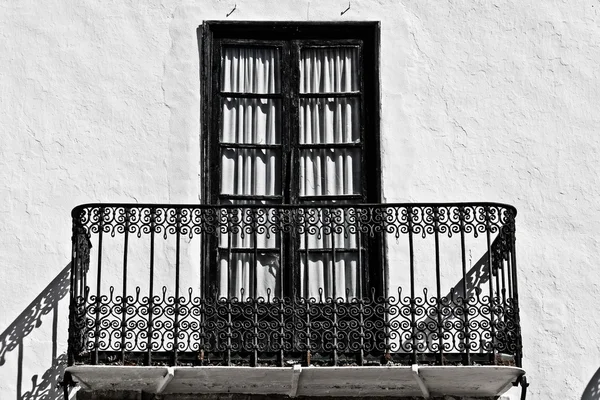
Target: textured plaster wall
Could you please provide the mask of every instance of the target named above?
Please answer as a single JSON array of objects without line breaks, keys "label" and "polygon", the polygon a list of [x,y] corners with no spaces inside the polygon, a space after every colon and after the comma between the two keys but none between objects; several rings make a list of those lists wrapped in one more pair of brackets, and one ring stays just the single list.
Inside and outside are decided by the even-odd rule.
[{"label": "textured plaster wall", "polygon": [[0,399],[55,398],[61,394],[54,388],[66,347],[66,307],[63,272],[70,260],[70,209],[76,204],[94,201],[155,202],[197,202],[199,191],[199,62],[196,29],[204,20],[381,20],[381,61],[382,155],[384,194],[386,201],[503,201],[518,207],[518,257],[525,358],[523,363],[531,382],[530,399],[577,399],[600,364],[600,316],[599,227],[600,83],[600,21],[598,0],[552,1],[351,0],[348,12],[348,1],[271,0],[155,1],[0,1],[0,354]]}]

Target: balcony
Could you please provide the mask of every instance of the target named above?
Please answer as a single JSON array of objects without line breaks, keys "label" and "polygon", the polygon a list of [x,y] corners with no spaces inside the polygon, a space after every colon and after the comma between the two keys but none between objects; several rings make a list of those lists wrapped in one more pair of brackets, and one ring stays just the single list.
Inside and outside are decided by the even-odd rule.
[{"label": "balcony", "polygon": [[88,390],[141,390],[153,393],[233,393],[320,396],[497,396],[523,377],[515,247],[515,208],[497,203],[397,204],[255,205],[183,205],[93,204],[74,208],[69,340],[69,377]]}]

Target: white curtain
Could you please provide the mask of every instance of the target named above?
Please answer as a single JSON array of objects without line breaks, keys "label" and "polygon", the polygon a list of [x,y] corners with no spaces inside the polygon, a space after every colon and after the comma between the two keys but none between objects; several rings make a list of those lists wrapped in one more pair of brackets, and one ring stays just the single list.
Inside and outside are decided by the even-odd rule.
[{"label": "white curtain", "polygon": [[[324,296],[329,297],[353,298],[357,295],[358,287],[357,252],[336,252],[334,263],[332,251],[332,235],[322,235],[320,239],[315,235],[309,235],[301,240],[301,248],[325,250],[302,256],[300,265],[301,275],[301,292],[304,296],[319,298],[321,289]],[[303,149],[300,154],[300,196],[344,195],[360,193],[360,150],[356,148]],[[358,97],[308,97],[300,101],[300,144],[357,143],[360,137],[360,105]],[[359,91],[358,58],[358,49],[354,47],[310,48],[301,50],[300,73],[300,93],[345,93]],[[333,237],[336,249],[356,249],[356,238],[352,235],[345,236],[341,234]],[[322,221],[327,221],[327,216],[322,211],[321,216]]]},{"label": "white curtain", "polygon": [[281,89],[280,70],[280,54],[279,49],[275,48],[243,47],[224,47],[223,50],[221,70],[222,72],[221,87],[221,91],[228,92],[259,93],[279,93]]},{"label": "white curtain", "polygon": [[[356,239],[352,236],[337,235],[334,239],[337,250],[335,262],[332,258],[332,235],[323,235],[320,240],[310,236],[307,241],[301,238],[300,265],[301,280],[300,291],[302,296],[319,298],[321,289],[324,297],[355,297],[358,289],[357,253],[343,250],[356,249]],[[255,261],[252,249],[254,241],[253,235],[222,234],[220,241],[221,254],[220,267],[220,296],[266,297],[269,290],[274,295],[279,295],[280,260],[276,252],[261,252]],[[300,196],[360,194],[360,148],[321,148],[317,149],[304,149],[300,152],[299,189]],[[357,97],[337,97],[325,98],[316,96],[300,99],[300,133],[299,142],[303,144],[356,143],[360,140],[360,103]],[[281,195],[281,154],[279,149],[245,149],[225,148],[222,153],[222,166],[221,193],[235,195]],[[222,143],[281,144],[281,102],[277,99],[237,98],[233,96],[224,100],[220,136]],[[221,91],[264,94],[281,92],[281,87],[279,50],[275,48],[227,47],[223,49],[222,64]],[[306,48],[301,51],[299,89],[301,93],[347,93],[359,90],[358,61],[358,49],[350,47],[334,48]],[[267,249],[276,249],[280,244],[277,238],[268,239],[258,234],[257,247]],[[252,286],[253,274],[257,274],[257,292],[253,293]],[[249,252],[227,252],[228,248],[247,248]],[[307,246],[312,250],[307,260],[303,251]]]},{"label": "white curtain", "polygon": [[359,90],[358,51],[357,47],[339,47],[335,48],[306,48],[301,50],[300,79],[300,93],[306,93],[349,92]]},{"label": "white curtain", "polygon": [[[219,286],[220,296],[244,298],[251,297],[263,297],[279,295],[278,281],[280,266],[277,249],[280,245],[279,240],[272,235],[269,239],[263,234],[225,233],[220,235]],[[281,195],[281,154],[279,149],[244,148],[224,147],[221,156],[221,194],[232,195],[259,195],[266,196]],[[281,144],[281,101],[277,99],[266,99],[231,97],[223,100],[220,143],[271,145]],[[237,47],[224,47],[222,58],[221,90],[225,92],[268,94],[279,93],[281,89],[279,48]],[[242,209],[236,217],[248,216],[251,211]],[[247,201],[235,200],[228,203],[242,205]],[[257,281],[256,293],[254,293],[253,282],[254,274]],[[254,243],[260,250],[255,260]]]}]

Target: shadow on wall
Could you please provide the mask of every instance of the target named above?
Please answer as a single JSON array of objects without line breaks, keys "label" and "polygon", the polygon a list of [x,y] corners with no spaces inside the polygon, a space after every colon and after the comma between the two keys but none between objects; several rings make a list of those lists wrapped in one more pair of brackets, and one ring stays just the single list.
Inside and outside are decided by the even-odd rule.
[{"label": "shadow on wall", "polygon": [[[481,257],[466,273],[466,280],[462,279],[456,283],[452,290],[445,296],[449,298],[459,298],[457,297],[467,298],[471,296],[476,296],[481,294],[484,285],[488,284],[490,279],[489,252],[485,252]],[[496,244],[495,242],[492,246]]]},{"label": "shadow on wall", "polygon": [[582,395],[581,400],[600,400],[600,367],[589,382]]},{"label": "shadow on wall", "polygon": [[[16,374],[17,385],[16,400],[59,400],[63,398],[63,389],[59,388],[57,385],[63,374],[67,361],[66,354],[57,355],[58,302],[69,294],[69,284],[70,262],[38,296],[34,299],[0,336],[0,367],[5,364],[6,354],[16,349],[18,353],[18,364]],[[41,377],[36,374],[31,377],[31,388],[26,382],[24,385],[23,368],[24,350],[23,340],[42,324],[42,317],[52,313],[52,353],[51,364]]]},{"label": "shadow on wall", "polygon": [[[478,297],[483,293],[493,276],[490,276],[490,257],[492,260],[492,270],[499,267],[498,263],[502,263],[504,259],[500,254],[502,243],[498,237],[492,244],[491,249],[491,258],[490,255],[490,251],[486,251],[480,258],[466,273],[464,278],[459,280],[450,290],[447,294],[441,294],[443,298],[456,300],[460,298]],[[437,316],[426,315],[420,323],[423,327],[438,327]],[[441,323],[445,326],[450,323],[459,319],[461,315],[453,312],[443,317]],[[427,336],[436,333],[436,329],[427,329]],[[450,304],[456,308],[462,307],[458,304],[451,302]],[[411,341],[406,341],[401,344],[403,348]],[[494,293],[499,296],[503,293]],[[462,344],[465,339],[460,339]],[[600,400],[600,396],[596,399]],[[507,298],[509,293],[506,293]]]}]

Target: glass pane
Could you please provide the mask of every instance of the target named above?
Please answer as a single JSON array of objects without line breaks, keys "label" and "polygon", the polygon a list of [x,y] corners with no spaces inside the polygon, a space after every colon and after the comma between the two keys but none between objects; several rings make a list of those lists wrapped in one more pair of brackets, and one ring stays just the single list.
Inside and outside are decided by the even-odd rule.
[{"label": "glass pane", "polygon": [[351,143],[359,141],[360,123],[359,98],[302,98],[300,105],[300,143],[304,144],[327,143]]},{"label": "glass pane", "polygon": [[333,264],[332,253],[310,253],[308,256],[308,264],[305,254],[300,253],[300,268],[301,284],[300,293],[305,297],[324,301],[328,298],[342,298],[346,300],[350,300],[356,297],[358,292],[358,273],[357,264],[358,254],[353,252],[336,254],[335,267]]},{"label": "glass pane", "polygon": [[[237,297],[240,299],[245,299],[249,297],[262,297],[266,299],[269,294],[271,299],[280,292],[278,287],[280,268],[279,255],[276,253],[257,253],[256,261],[253,253],[231,253],[231,263],[229,262],[230,258],[226,253],[220,256],[219,268],[219,297]],[[257,288],[257,293],[253,293],[253,284],[254,274],[256,274]]]},{"label": "glass pane", "polygon": [[280,93],[280,49],[271,47],[269,48],[247,47],[223,47],[222,52],[221,69],[222,73],[221,80],[221,91],[230,92],[259,93]]},{"label": "glass pane", "polygon": [[224,148],[222,151],[221,190],[221,194],[246,195],[281,195],[281,158],[279,150],[265,149],[246,149]]},{"label": "glass pane", "polygon": [[361,190],[361,172],[360,149],[352,148],[350,149],[307,149],[301,151],[300,160],[300,196],[340,195],[349,194],[360,194]]},{"label": "glass pane", "polygon": [[359,91],[358,59],[359,51],[358,47],[340,47],[338,48],[304,48],[301,50],[300,63],[300,93],[315,93]]},{"label": "glass pane", "polygon": [[221,142],[232,143],[277,144],[281,143],[281,100],[275,99],[226,98],[223,103]]}]

